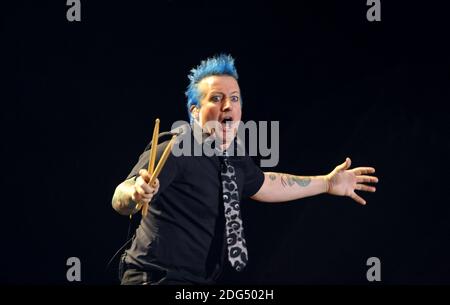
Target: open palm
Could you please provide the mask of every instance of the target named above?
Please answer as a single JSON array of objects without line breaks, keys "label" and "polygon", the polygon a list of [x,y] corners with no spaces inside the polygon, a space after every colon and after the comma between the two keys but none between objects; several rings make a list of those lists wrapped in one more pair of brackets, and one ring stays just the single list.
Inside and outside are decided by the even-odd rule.
[{"label": "open palm", "polygon": [[364,191],[375,192],[376,188],[363,183],[377,183],[379,178],[369,175],[375,173],[375,169],[372,167],[358,167],[353,169],[349,169],[351,164],[350,158],[346,158],[345,162],[335,168],[327,177],[329,183],[328,190],[329,194],[340,196],[349,196],[357,202],[361,204],[365,205],[366,201],[355,192],[355,190]]}]

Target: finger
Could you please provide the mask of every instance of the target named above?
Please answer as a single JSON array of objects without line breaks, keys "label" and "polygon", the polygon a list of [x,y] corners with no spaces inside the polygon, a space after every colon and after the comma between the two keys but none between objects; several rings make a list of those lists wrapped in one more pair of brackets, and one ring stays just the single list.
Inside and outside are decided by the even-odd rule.
[{"label": "finger", "polygon": [[159,190],[159,185],[157,185],[157,186],[153,188],[152,196],[153,195],[155,195]]},{"label": "finger", "polygon": [[137,183],[137,186],[144,190],[144,192],[149,194],[154,192],[154,188],[152,187],[142,180]]},{"label": "finger", "polygon": [[143,184],[142,187],[147,194],[153,194],[155,189],[147,184]]},{"label": "finger", "polygon": [[156,188],[154,189],[159,188],[159,180],[157,177],[156,179],[151,187]]},{"label": "finger", "polygon": [[368,186],[363,184],[356,184],[356,185],[355,189],[358,190],[364,191],[375,192],[376,190],[376,188],[372,186]]},{"label": "finger", "polygon": [[141,195],[141,200],[147,199],[145,200],[151,200],[153,198],[154,194],[153,193],[151,194],[147,194]]},{"label": "finger", "polygon": [[136,180],[135,184],[140,186],[145,185],[147,185],[148,184],[146,178],[147,180],[147,178],[144,173],[143,176],[138,176],[138,178]]},{"label": "finger", "polygon": [[[138,185],[134,188],[136,188],[136,192],[141,196],[139,197],[142,197],[150,192],[146,192],[143,188],[143,187]],[[146,184],[142,185],[145,186],[145,185]]]},{"label": "finger", "polygon": [[345,161],[341,165],[337,166],[337,168],[340,172],[340,170],[344,170],[348,169],[351,165],[351,159],[347,157]]},{"label": "finger", "polygon": [[361,197],[355,193],[354,192],[349,196],[358,203],[364,205],[366,204],[366,201]]},{"label": "finger", "polygon": [[364,183],[378,183],[378,178],[374,176],[370,176],[362,175],[360,176],[356,176],[356,182],[359,183],[363,182]]},{"label": "finger", "polygon": [[140,178],[141,176],[143,180],[147,183],[150,181],[150,176],[147,170],[143,169],[142,168],[139,172]]},{"label": "finger", "polygon": [[353,170],[356,175],[369,174],[375,173],[375,168],[371,167],[358,167],[354,169]]}]

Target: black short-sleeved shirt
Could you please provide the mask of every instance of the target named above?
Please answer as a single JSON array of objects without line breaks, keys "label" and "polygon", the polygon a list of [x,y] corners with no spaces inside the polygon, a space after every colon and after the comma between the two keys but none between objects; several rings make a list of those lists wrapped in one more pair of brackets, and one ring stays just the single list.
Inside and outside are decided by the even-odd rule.
[{"label": "black short-sleeved shirt", "polygon": [[[181,273],[186,280],[201,283],[214,282],[221,270],[226,252],[224,230],[224,209],[222,199],[222,187],[220,173],[220,162],[218,156],[175,156],[171,153],[159,177],[160,185],[159,192],[151,202],[147,216],[142,218],[131,246],[126,252],[125,262],[133,267],[144,270],[163,269]],[[256,166],[250,156],[230,157],[230,161],[235,166],[240,199],[254,195],[262,186],[264,179],[264,175],[260,168]],[[130,173],[128,178],[138,175],[139,169],[148,168],[149,150],[145,150]],[[163,148],[167,145],[167,141],[158,145],[157,161],[162,153]],[[198,145],[197,141],[192,140],[193,145]]]}]

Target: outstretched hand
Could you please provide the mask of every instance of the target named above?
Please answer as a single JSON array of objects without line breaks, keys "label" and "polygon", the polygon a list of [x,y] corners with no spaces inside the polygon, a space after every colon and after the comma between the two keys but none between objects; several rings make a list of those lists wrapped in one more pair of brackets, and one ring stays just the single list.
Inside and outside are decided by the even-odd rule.
[{"label": "outstretched hand", "polygon": [[379,178],[369,175],[375,173],[375,169],[372,167],[358,167],[350,170],[351,162],[350,158],[346,158],[345,162],[335,168],[331,173],[326,176],[328,181],[328,193],[333,195],[342,196],[348,196],[360,204],[365,205],[366,201],[355,192],[355,190],[373,192],[377,191],[375,187],[364,184],[365,183],[377,183]]}]

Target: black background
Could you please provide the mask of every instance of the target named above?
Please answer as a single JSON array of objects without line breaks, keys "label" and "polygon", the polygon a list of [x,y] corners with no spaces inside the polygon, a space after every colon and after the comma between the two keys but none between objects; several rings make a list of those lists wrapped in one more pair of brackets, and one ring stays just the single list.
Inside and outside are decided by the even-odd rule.
[{"label": "black background", "polygon": [[449,83],[448,8],[430,2],[382,1],[381,22],[368,22],[366,1],[304,1],[295,4],[276,1],[151,1],[145,2],[81,1],[81,22],[67,22],[65,1],[21,1],[3,7],[1,28],[3,80],[1,121],[2,187],[2,243],[0,283],[66,284],[67,257],[79,257],[82,264],[82,284],[117,284],[114,271],[104,272],[107,261],[127,238],[128,218],[114,213],[110,203],[114,189],[126,176],[150,138],[155,117],[161,118],[161,130],[168,130],[174,121],[187,119],[184,94],[189,70],[206,57],[225,52],[235,56],[244,100],[243,120],[280,121],[280,162],[274,170],[303,175],[326,174],[350,156],[354,166],[375,166],[380,180],[375,194],[362,194],[369,204],[363,207],[346,198],[323,195],[284,204],[266,204],[248,201],[242,205],[251,262],[242,274],[226,272],[222,280],[229,283],[278,284],[366,284],[367,258],[380,257],[382,284],[450,284],[449,238],[448,157],[450,152],[448,120]]}]

